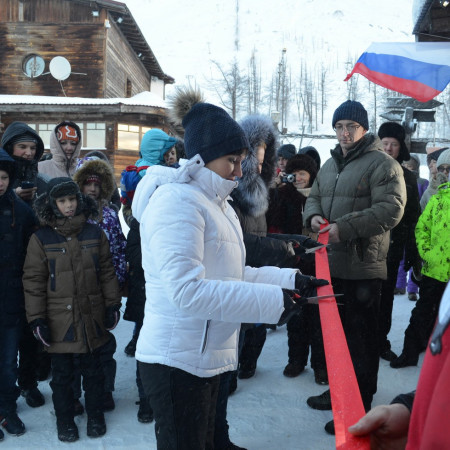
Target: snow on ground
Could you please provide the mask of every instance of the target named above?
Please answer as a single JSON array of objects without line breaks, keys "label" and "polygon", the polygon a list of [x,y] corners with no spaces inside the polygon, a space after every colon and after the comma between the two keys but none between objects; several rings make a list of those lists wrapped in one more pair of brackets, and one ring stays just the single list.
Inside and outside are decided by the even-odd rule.
[{"label": "snow on ground", "polygon": [[[323,428],[325,423],[332,418],[331,412],[311,410],[306,404],[307,397],[322,393],[325,388],[314,383],[313,371],[309,368],[297,378],[291,379],[284,377],[282,372],[287,362],[287,345],[286,326],[268,332],[267,340],[259,361],[256,375],[248,380],[239,380],[237,391],[230,397],[228,413],[230,425],[230,435],[233,442],[250,450],[326,450],[335,448],[334,437],[327,435]],[[94,439],[86,437],[86,414],[75,419],[80,431],[80,440],[70,444],[59,442],[56,432],[56,423],[51,398],[51,390],[48,381],[41,382],[39,386],[47,401],[43,407],[36,409],[29,408],[22,397],[18,401],[18,412],[28,431],[22,436],[18,437],[7,435],[1,445],[2,449],[137,449],[156,449],[153,424],[142,424],[137,421],[136,415],[138,407],[135,403],[138,397],[135,381],[135,360],[125,355],[123,350],[132,335],[133,323],[122,320],[114,331],[117,341],[117,375],[115,392],[116,410],[106,413],[107,433],[103,438]],[[380,360],[378,391],[374,400],[374,405],[389,402],[398,393],[410,391],[415,388],[423,358],[422,354],[418,366],[392,370],[386,361]],[[390,336],[394,351],[400,353],[403,342],[403,333],[408,323],[413,303],[404,295],[395,297],[393,317],[393,329]]]}]

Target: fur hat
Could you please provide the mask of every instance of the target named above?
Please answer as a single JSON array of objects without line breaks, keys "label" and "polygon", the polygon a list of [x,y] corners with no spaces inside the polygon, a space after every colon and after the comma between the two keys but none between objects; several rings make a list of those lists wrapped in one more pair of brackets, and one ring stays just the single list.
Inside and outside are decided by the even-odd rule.
[{"label": "fur hat", "polygon": [[283,144],[277,151],[277,156],[282,158],[289,159],[293,157],[296,153],[296,147],[292,144]]},{"label": "fur hat", "polygon": [[79,167],[75,173],[73,179],[78,185],[80,189],[87,183],[90,178],[95,177],[100,181],[100,199],[105,200],[109,202],[113,193],[115,188],[114,175],[110,164],[104,160],[93,157],[87,157],[79,162]]},{"label": "fur hat", "polygon": [[305,154],[311,157],[315,162],[317,166],[317,170],[319,170],[321,165],[321,159],[319,153],[315,147],[311,146],[307,146],[300,149],[299,148],[298,154]]},{"label": "fur hat", "polygon": [[184,144],[187,157],[191,158],[197,154],[201,156],[205,164],[217,158],[249,148],[249,143],[242,129],[235,120],[231,118],[227,112],[221,108],[211,104],[203,102],[203,98],[198,90],[189,87],[187,88],[178,88],[172,102],[171,115],[176,127],[182,126],[184,130]]},{"label": "fur hat", "polygon": [[437,160],[436,167],[439,168],[439,166],[446,164],[446,165],[450,165],[450,149],[448,149],[442,152]]},{"label": "fur hat", "polygon": [[309,186],[313,186],[312,185],[317,175],[317,166],[315,161],[309,156],[305,154],[297,154],[287,162],[286,167],[286,173],[291,174],[297,171],[303,170],[309,173],[310,177]]},{"label": "fur hat", "polygon": [[393,138],[397,140],[400,145],[400,149],[399,154],[396,159],[400,164],[404,161],[408,161],[410,158],[410,154],[404,140],[405,140],[406,134],[403,126],[395,122],[385,122],[379,127],[378,131],[378,135],[380,139],[387,138]]},{"label": "fur hat", "polygon": [[360,102],[355,101],[351,100],[347,100],[347,101],[341,104],[335,111],[333,115],[332,122],[332,127],[334,128],[336,123],[341,120],[350,120],[355,122],[362,126],[365,130],[369,129],[368,115],[366,110]]},{"label": "fur hat", "polygon": [[427,154],[427,165],[429,165],[432,160],[437,161],[439,157],[444,151],[448,149],[448,147],[443,147],[432,151]]}]

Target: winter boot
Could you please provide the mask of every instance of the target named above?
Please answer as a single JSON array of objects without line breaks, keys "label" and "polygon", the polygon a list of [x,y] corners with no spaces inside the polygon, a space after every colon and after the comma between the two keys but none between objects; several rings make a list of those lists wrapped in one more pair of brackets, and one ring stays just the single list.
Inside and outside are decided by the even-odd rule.
[{"label": "winter boot", "polygon": [[301,374],[304,370],[305,368],[303,364],[298,362],[289,362],[286,366],[283,372],[283,375],[291,378],[296,377]]},{"label": "winter boot", "polygon": [[87,435],[90,437],[94,438],[103,436],[106,432],[106,425],[105,420],[103,415],[99,416],[88,416],[87,427]]},{"label": "winter boot", "polygon": [[389,348],[390,349],[387,349],[380,354],[380,358],[384,359],[384,360],[392,362],[393,361],[398,358],[396,354]]},{"label": "winter boot", "polygon": [[130,341],[126,346],[124,350],[125,354],[128,356],[133,357],[135,356],[136,346],[138,337],[137,335],[133,335],[132,339]]},{"label": "winter boot", "polygon": [[413,301],[417,301],[418,299],[417,294],[415,293],[408,293],[408,300]]},{"label": "winter boot", "polygon": [[397,358],[390,362],[390,366],[393,368],[401,368],[409,366],[416,366],[418,363],[419,356],[417,355],[409,355],[405,353],[401,352],[403,353]]},{"label": "winter boot", "polygon": [[312,408],[318,410],[331,410],[332,408],[331,401],[331,397],[330,390],[328,390],[317,396],[312,396],[307,399],[307,404]]},{"label": "winter boot", "polygon": [[58,439],[63,442],[73,442],[78,440],[79,438],[78,428],[73,419],[63,420],[58,420],[57,418],[57,423]]},{"label": "winter boot", "polygon": [[328,434],[335,435],[335,433],[334,420],[330,420],[332,421],[327,422],[324,428],[325,430]]},{"label": "winter boot", "polygon": [[137,415],[138,421],[142,423],[150,423],[152,422],[154,417],[152,409],[147,399],[143,398],[141,398],[138,403],[139,407]]},{"label": "winter boot", "polygon": [[34,408],[39,407],[45,404],[45,400],[44,397],[37,387],[32,387],[34,388],[23,390],[21,392],[21,396],[25,397],[26,402],[30,407]]},{"label": "winter boot", "polygon": [[394,295],[404,295],[406,292],[407,291],[403,288],[404,289],[396,288],[394,290]]},{"label": "winter boot", "polygon": [[24,434],[26,430],[25,426],[18,416],[16,412],[9,412],[0,416],[0,423],[6,431],[10,434],[17,436]]},{"label": "winter boot", "polygon": [[239,366],[238,373],[238,378],[241,379],[246,379],[250,378],[254,376],[256,371],[256,365],[248,365],[248,366],[240,364]]},{"label": "winter boot", "polygon": [[112,394],[112,392],[105,392],[103,393],[102,404],[102,410],[103,412],[107,412],[111,411],[115,409],[115,403]]},{"label": "winter boot", "polygon": [[328,385],[328,377],[326,369],[316,369],[318,370],[314,370],[315,383],[321,385]]}]

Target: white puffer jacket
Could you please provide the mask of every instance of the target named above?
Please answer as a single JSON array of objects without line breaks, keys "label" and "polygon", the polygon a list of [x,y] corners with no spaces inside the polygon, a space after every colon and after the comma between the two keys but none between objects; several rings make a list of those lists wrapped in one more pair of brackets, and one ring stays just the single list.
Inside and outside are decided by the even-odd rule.
[{"label": "white puffer jacket", "polygon": [[132,207],[133,215],[141,224],[142,260],[146,282],[146,296],[145,315],[137,346],[136,359],[148,363],[158,363],[178,368],[200,377],[209,377],[224,372],[236,369],[238,336],[241,322],[277,323],[284,309],[281,287],[294,288],[296,270],[268,267],[256,269],[245,266],[245,252],[239,220],[228,203],[229,194],[237,183],[225,179],[205,168],[201,157],[197,155],[176,169],[159,166],[150,167],[136,189]]}]

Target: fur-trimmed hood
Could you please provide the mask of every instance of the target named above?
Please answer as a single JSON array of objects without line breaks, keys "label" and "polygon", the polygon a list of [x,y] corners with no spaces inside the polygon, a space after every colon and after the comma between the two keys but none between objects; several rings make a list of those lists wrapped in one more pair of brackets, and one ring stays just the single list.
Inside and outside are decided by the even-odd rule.
[{"label": "fur-trimmed hood", "polygon": [[95,175],[100,178],[100,199],[109,202],[116,186],[112,169],[109,163],[100,159],[92,157],[88,157],[81,161],[81,165],[74,175],[73,179],[78,185],[81,191],[86,181],[90,176]]},{"label": "fur-trimmed hood", "polygon": [[[247,137],[250,145],[248,150],[248,154],[242,164],[242,176],[239,180],[239,185],[231,194],[232,198],[243,214],[257,217],[266,213],[268,206],[268,187],[273,178],[276,164],[276,150],[279,146],[278,139],[278,133],[269,117],[261,115],[250,115],[241,120],[239,123]],[[266,143],[266,147],[263,165],[261,174],[258,173],[258,162],[256,154],[256,147],[262,142]]]},{"label": "fur-trimmed hood", "polygon": [[[37,197],[33,205],[34,210],[41,226],[49,225],[54,226],[57,222],[65,221],[66,219],[57,218],[53,208],[52,203],[47,193],[45,193]],[[78,206],[77,210],[80,209],[82,215],[83,213],[86,219],[95,219],[98,215],[98,210],[94,200],[89,197],[79,193],[77,194]]]}]

